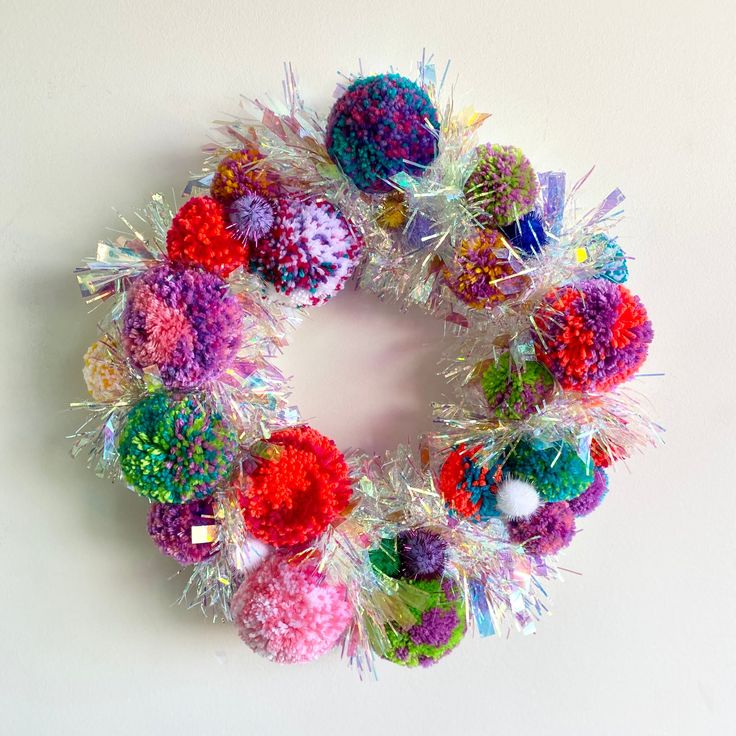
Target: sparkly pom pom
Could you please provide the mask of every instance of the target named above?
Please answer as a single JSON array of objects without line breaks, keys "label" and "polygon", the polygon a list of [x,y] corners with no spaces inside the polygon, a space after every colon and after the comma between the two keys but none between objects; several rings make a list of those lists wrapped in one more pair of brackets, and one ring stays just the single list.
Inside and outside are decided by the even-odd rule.
[{"label": "sparkly pom pom", "polygon": [[456,253],[453,264],[444,271],[445,281],[454,294],[469,306],[478,309],[494,306],[510,297],[518,295],[528,284],[527,276],[517,275],[524,265],[516,259],[511,258],[506,243],[501,234],[493,230],[479,231],[472,239],[462,241]]},{"label": "sparkly pom pom", "polygon": [[83,375],[88,391],[95,402],[113,402],[122,396],[129,378],[124,366],[118,361],[114,360],[109,347],[100,341],[96,341],[86,351],[83,358]]},{"label": "sparkly pom pom", "polygon": [[503,468],[503,476],[516,478],[529,482],[534,486],[541,497],[547,502],[564,501],[580,495],[593,481],[593,471],[579,456],[573,447],[564,442],[557,442],[546,447],[533,440],[522,440],[516,444],[506,459]]},{"label": "sparkly pom pom", "polygon": [[243,486],[240,490],[240,502],[246,526],[253,536],[273,546],[291,546],[311,541],[325,530],[330,523],[344,510],[351,496],[351,481],[344,457],[333,441],[306,425],[276,431],[267,442],[273,459],[260,459],[252,474],[243,479]]},{"label": "sparkly pom pom", "polygon": [[241,344],[242,315],[237,300],[228,293],[226,284],[216,275],[192,268],[172,267],[166,263],[150,269],[135,281],[128,295],[124,312],[122,330],[124,346],[133,363],[139,368],[157,367],[165,387],[188,390],[198,387],[204,382],[217,377],[235,356]]},{"label": "sparkly pom pom", "polygon": [[386,192],[392,189],[387,180],[397,173],[405,171],[417,175],[436,157],[436,137],[434,131],[440,130],[437,113],[426,92],[414,82],[397,74],[385,74],[356,79],[336,102],[328,119],[326,141],[327,149],[330,156],[359,189],[370,192]]},{"label": "sparkly pom pom", "polygon": [[430,218],[418,212],[413,217],[411,221],[406,228],[405,233],[406,241],[411,251],[418,251],[428,247],[437,240],[437,227],[434,221]]},{"label": "sparkly pom pom", "polygon": [[250,269],[272,284],[280,292],[289,296],[297,306],[317,305],[326,301],[342,288],[354,269],[363,241],[339,211],[326,201],[286,199],[277,204],[274,225],[270,234],[252,246]]},{"label": "sparkly pom pom", "polygon": [[436,578],[431,580],[417,580],[410,584],[426,595],[426,600],[420,608],[411,608],[416,618],[416,623],[408,627],[401,627],[395,624],[387,625],[385,630],[389,644],[387,651],[383,653],[384,658],[397,664],[410,667],[433,665],[445,656],[459,644],[465,633],[466,627],[465,604],[458,590],[449,579]]},{"label": "sparkly pom pom", "polygon": [[497,505],[502,514],[509,519],[524,519],[532,515],[540,505],[539,495],[533,485],[521,480],[510,478],[505,480],[499,485],[497,493]]},{"label": "sparkly pom pom", "polygon": [[494,415],[500,419],[523,420],[533,414],[551,395],[554,383],[552,376],[543,365],[534,361],[525,361],[520,367],[512,363],[510,353],[504,353],[484,371],[481,381],[483,389]]},{"label": "sparkly pom pom", "polygon": [[447,546],[446,541],[436,533],[426,529],[413,529],[400,532],[397,539],[397,549],[401,576],[410,579],[427,580],[440,576],[444,569]]},{"label": "sparkly pom pom", "polygon": [[376,219],[379,226],[388,230],[396,230],[403,227],[406,222],[408,214],[406,201],[402,192],[392,192],[384,198],[377,215]]},{"label": "sparkly pom pom", "polygon": [[244,241],[255,241],[266,236],[274,225],[274,212],[272,204],[264,197],[254,192],[248,192],[233,202],[229,210],[229,218],[237,238]]},{"label": "sparkly pom pom", "polygon": [[597,438],[594,437],[591,442],[590,451],[591,458],[594,464],[598,468],[607,468],[615,462],[624,459],[628,456],[624,448],[612,444],[608,442],[604,444]]},{"label": "sparkly pom pom", "polygon": [[540,556],[553,555],[569,545],[575,533],[575,517],[567,502],[558,502],[542,505],[529,519],[521,520],[512,520],[507,523],[510,539],[519,544],[524,544],[525,549],[530,555]]},{"label": "sparkly pom pom", "polygon": [[539,331],[533,335],[538,359],[547,366],[563,388],[578,391],[607,391],[634,375],[646,358],[653,331],[643,304],[623,286],[600,278],[552,290],[546,297],[535,318]]},{"label": "sparkly pom pom", "polygon": [[196,498],[203,498],[210,495],[217,484],[229,476],[237,446],[235,434],[224,422],[220,415],[207,409],[192,395],[177,401],[158,391],[138,402],[129,413],[119,439],[118,450],[121,468],[130,486],[139,494],[159,502],[180,503]]},{"label": "sparkly pom pom", "polygon": [[480,220],[485,224],[493,224],[506,227],[533,209],[539,189],[536,175],[529,161],[519,148],[485,143],[477,148],[477,163],[464,187],[466,199],[481,210]]},{"label": "sparkly pom pom", "polygon": [[500,466],[495,463],[485,466],[477,462],[474,458],[480,447],[468,449],[463,444],[452,451],[443,464],[439,476],[439,490],[450,509],[459,515],[475,521],[484,521],[500,515],[496,500],[496,488],[500,479]]},{"label": "sparkly pom pom", "polygon": [[237,199],[249,193],[254,192],[268,199],[277,197],[280,193],[280,185],[274,172],[264,165],[264,157],[256,148],[251,147],[230,153],[224,157],[218,166],[213,177],[210,191],[213,198],[225,205],[229,205]]},{"label": "sparkly pom pom", "polygon": [[532,211],[508,225],[502,226],[501,230],[516,251],[520,253],[522,257],[539,254],[548,241],[543,223],[537,214]]},{"label": "sparkly pom pom", "polygon": [[174,217],[167,235],[167,254],[173,262],[188,265],[196,264],[215,274],[226,277],[234,270],[247,262],[248,252],[247,247],[230,233],[227,227],[224,209],[220,203],[209,197],[193,197],[183,205]]},{"label": "sparkly pom pom", "polygon": [[599,263],[597,278],[602,278],[617,284],[624,284],[628,279],[628,268],[625,253],[615,238],[611,238],[602,233],[590,237],[585,246],[587,251],[596,258]]},{"label": "sparkly pom pom", "polygon": [[321,577],[313,565],[294,565],[284,554],[275,554],[268,558],[249,573],[233,597],[231,611],[242,640],[255,652],[275,662],[292,664],[311,661],[324,654],[335,645],[348,626],[352,616],[344,588],[330,584]]},{"label": "sparkly pom pom", "polygon": [[[148,532],[161,552],[173,558],[184,565],[196,564],[209,558],[217,552],[214,540],[195,543],[199,527],[204,532],[209,531],[204,527],[211,527],[215,525],[212,503],[208,498],[180,504],[160,503],[151,504],[148,516]],[[204,533],[205,538],[211,536]]]},{"label": "sparkly pom pom", "polygon": [[594,475],[594,480],[584,492],[575,498],[568,501],[568,505],[576,516],[584,516],[589,514],[599,506],[608,490],[608,477],[604,470],[600,469],[596,469]]}]

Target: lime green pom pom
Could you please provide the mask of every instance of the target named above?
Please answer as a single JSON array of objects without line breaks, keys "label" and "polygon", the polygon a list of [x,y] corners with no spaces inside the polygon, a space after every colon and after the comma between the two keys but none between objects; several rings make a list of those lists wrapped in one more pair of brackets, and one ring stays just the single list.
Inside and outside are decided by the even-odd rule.
[{"label": "lime green pom pom", "polygon": [[499,419],[522,420],[533,414],[538,406],[542,405],[551,394],[554,383],[552,376],[545,366],[535,361],[525,361],[521,367],[511,362],[510,353],[505,352],[486,369],[481,379],[483,390],[494,414]]}]

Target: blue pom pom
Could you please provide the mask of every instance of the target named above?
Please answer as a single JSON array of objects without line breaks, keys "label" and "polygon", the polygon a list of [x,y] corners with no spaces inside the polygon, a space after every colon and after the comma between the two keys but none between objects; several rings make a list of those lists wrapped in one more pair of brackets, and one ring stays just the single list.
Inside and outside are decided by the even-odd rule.
[{"label": "blue pom pom", "polygon": [[548,240],[543,223],[536,213],[532,211],[509,225],[501,227],[501,231],[510,242],[513,248],[523,256],[531,256],[540,252],[543,247],[547,244]]}]

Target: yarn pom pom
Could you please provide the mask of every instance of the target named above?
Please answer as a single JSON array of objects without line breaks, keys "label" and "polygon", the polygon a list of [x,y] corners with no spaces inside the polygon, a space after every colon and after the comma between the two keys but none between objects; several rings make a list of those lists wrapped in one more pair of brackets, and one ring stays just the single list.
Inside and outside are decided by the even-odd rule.
[{"label": "yarn pom pom", "polygon": [[356,79],[335,104],[330,114],[327,125],[326,144],[329,155],[359,189],[370,192],[387,192],[392,188],[387,180],[402,170],[418,176],[436,157],[436,133],[440,129],[437,113],[426,92],[414,82],[397,74],[385,74]]},{"label": "yarn pom pom", "polygon": [[543,505],[527,520],[512,520],[507,523],[510,539],[519,544],[524,544],[525,549],[530,555],[540,556],[553,555],[569,545],[575,533],[575,517],[567,502],[557,502]]},{"label": "yarn pom pom", "polygon": [[249,147],[231,153],[224,157],[218,166],[213,177],[210,191],[213,198],[225,205],[229,205],[239,198],[249,193],[254,192],[268,199],[277,197],[280,192],[280,186],[276,175],[264,165],[264,157],[255,147]]},{"label": "yarn pom pom", "polygon": [[476,521],[484,521],[500,515],[496,500],[496,488],[500,478],[500,466],[495,463],[483,466],[474,459],[474,455],[480,450],[480,446],[470,449],[461,444],[450,453],[440,470],[439,479],[439,489],[448,507],[458,515]]},{"label": "yarn pom pom", "polygon": [[563,388],[578,391],[607,391],[634,375],[646,358],[653,331],[643,304],[623,286],[603,279],[594,279],[552,290],[536,313],[536,323],[540,330],[533,335],[537,358],[547,366]]},{"label": "yarn pom pom", "polygon": [[254,472],[245,478],[240,493],[240,502],[246,526],[253,536],[273,546],[290,546],[309,542],[323,532],[332,521],[343,511],[351,496],[351,481],[347,464],[334,442],[308,426],[299,426],[276,431],[268,441],[271,459],[260,459]]},{"label": "yarn pom pom", "polygon": [[600,469],[596,469],[594,475],[594,480],[590,485],[582,494],[567,502],[570,508],[576,516],[584,516],[589,514],[599,506],[608,490],[608,477],[604,470]]},{"label": "yarn pom pom", "polygon": [[187,265],[196,264],[215,274],[226,277],[234,270],[247,262],[248,252],[246,246],[228,231],[224,210],[221,204],[210,197],[193,197],[183,205],[174,217],[167,235],[167,253],[170,260]]},{"label": "yarn pom pom", "polygon": [[229,475],[237,446],[235,433],[224,423],[220,414],[210,411],[191,395],[176,401],[162,392],[156,392],[137,403],[129,413],[119,439],[118,450],[121,468],[130,486],[139,494],[159,502],[178,503],[210,495],[217,484]]},{"label": "yarn pom pom", "polygon": [[565,501],[581,494],[593,482],[593,470],[579,456],[573,447],[565,442],[558,442],[545,446],[533,440],[522,440],[515,445],[506,459],[503,468],[504,477],[518,478],[532,484],[543,499],[548,502]]},{"label": "yarn pom pom", "polygon": [[151,503],[148,516],[148,533],[161,552],[173,558],[185,566],[206,560],[216,553],[216,545],[210,541],[194,542],[196,535],[195,527],[211,527],[215,524],[212,503],[208,498],[180,504],[160,503]]},{"label": "yarn pom pom", "polygon": [[436,533],[426,529],[412,529],[400,532],[397,539],[397,543],[400,571],[402,577],[421,580],[426,580],[440,576],[444,569],[447,546],[446,541]]},{"label": "yarn pom pom", "polygon": [[502,226],[501,230],[516,251],[523,256],[532,256],[540,253],[542,248],[549,242],[544,228],[544,224],[536,213],[532,211],[508,225]]},{"label": "yarn pom pom", "polygon": [[236,237],[244,241],[255,241],[266,236],[273,226],[274,222],[274,213],[272,205],[266,198],[254,192],[249,192],[234,201],[230,207],[229,216]]},{"label": "yarn pom pom", "polygon": [[523,266],[522,262],[511,258],[505,241],[500,233],[494,230],[482,230],[471,238],[461,242],[451,266],[444,271],[445,282],[456,296],[472,308],[481,309],[492,306],[520,293],[528,284],[527,276],[517,275]]},{"label": "yarn pom pom", "polygon": [[510,353],[504,353],[483,372],[481,380],[482,387],[494,415],[499,419],[523,420],[533,414],[551,395],[554,383],[553,378],[545,366],[534,361],[526,361],[519,367],[511,361]]},{"label": "yarn pom pom", "polygon": [[497,493],[497,506],[501,513],[509,519],[524,519],[532,515],[538,508],[540,504],[539,495],[533,485],[522,480],[510,478],[505,480],[499,485]]},{"label": "yarn pom pom", "polygon": [[436,224],[431,218],[417,211],[405,230],[406,241],[409,247],[413,251],[419,251],[429,246],[436,241],[438,236]]},{"label": "yarn pom pom", "polygon": [[615,462],[621,460],[626,459],[628,456],[624,448],[608,442],[604,444],[598,439],[594,437],[591,442],[590,451],[591,458],[595,466],[599,468],[607,468]]},{"label": "yarn pom pom", "polygon": [[389,644],[388,648],[383,654],[384,658],[397,664],[410,667],[433,665],[457,646],[465,634],[466,627],[465,604],[457,588],[449,579],[436,578],[431,580],[418,580],[410,584],[426,596],[424,604],[419,608],[411,608],[417,622],[409,627],[400,627],[395,624],[387,625],[385,629]]},{"label": "yarn pom pom", "polygon": [[129,377],[124,365],[113,359],[110,348],[101,341],[95,341],[86,351],[83,358],[83,375],[87,389],[94,401],[101,402],[112,402],[121,397],[125,390]]},{"label": "yarn pom pom", "polygon": [[216,275],[191,268],[172,267],[166,263],[148,270],[135,281],[128,295],[122,321],[122,331],[124,346],[133,363],[140,369],[154,367],[159,370],[162,382],[168,388],[188,390],[198,387],[205,381],[217,377],[235,356],[240,346],[242,317],[241,310],[235,297],[229,294],[225,283]]},{"label": "yarn pom pom", "polygon": [[349,624],[352,615],[344,587],[326,583],[311,564],[295,565],[284,554],[275,554],[265,560],[250,572],[238,589],[231,602],[231,611],[241,638],[253,651],[275,662],[291,664],[311,661],[321,656],[335,645]]},{"label": "yarn pom pom", "polygon": [[250,269],[272,284],[280,292],[290,297],[297,306],[317,305],[326,301],[342,288],[354,269],[363,241],[340,212],[324,200],[311,200],[283,199],[276,208],[274,225],[269,236],[255,243],[251,250]]},{"label": "yarn pom pom", "polygon": [[586,244],[587,251],[596,258],[599,263],[597,278],[602,278],[617,284],[624,284],[628,279],[628,268],[625,253],[616,240],[602,233],[598,233],[590,238]]},{"label": "yarn pom pom", "polygon": [[494,224],[498,226],[508,226],[533,209],[539,189],[536,175],[529,161],[519,148],[494,144],[484,144],[476,148],[477,162],[464,187],[465,195],[469,202],[480,210],[479,220],[485,224]]}]

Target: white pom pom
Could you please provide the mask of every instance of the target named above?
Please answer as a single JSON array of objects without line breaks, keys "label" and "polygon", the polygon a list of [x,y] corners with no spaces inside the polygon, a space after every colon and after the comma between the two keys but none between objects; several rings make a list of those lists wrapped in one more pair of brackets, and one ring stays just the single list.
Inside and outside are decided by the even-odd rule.
[{"label": "white pom pom", "polygon": [[513,519],[527,518],[535,512],[541,503],[537,490],[529,483],[516,479],[507,479],[501,483],[497,491],[496,502],[498,509],[507,517]]}]

